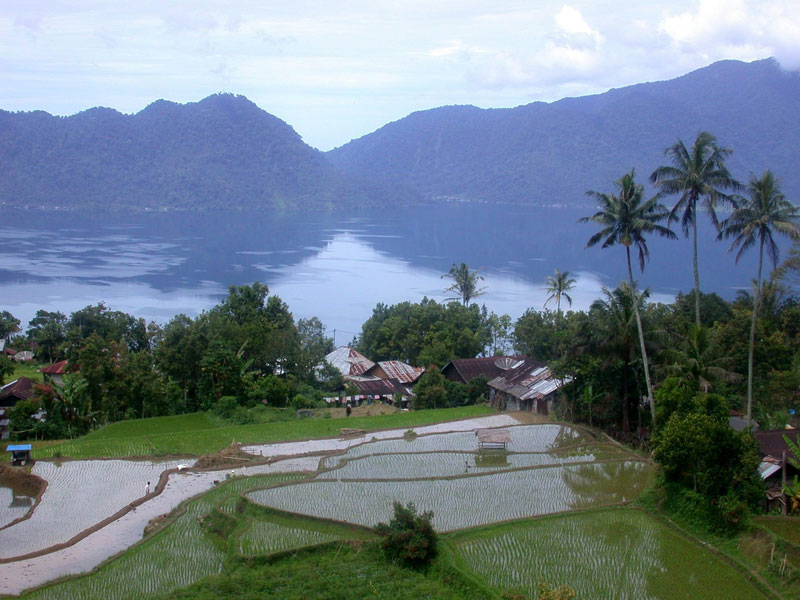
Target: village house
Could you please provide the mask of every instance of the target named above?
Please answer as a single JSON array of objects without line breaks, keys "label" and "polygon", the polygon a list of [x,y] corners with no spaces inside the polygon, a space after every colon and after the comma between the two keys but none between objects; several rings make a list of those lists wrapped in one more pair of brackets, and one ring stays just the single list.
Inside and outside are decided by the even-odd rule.
[{"label": "village house", "polygon": [[493,356],[491,357],[481,357],[473,358],[455,359],[447,363],[442,369],[442,373],[447,379],[458,383],[465,384],[478,377],[484,377],[487,381],[499,376],[508,370],[509,365],[513,365],[527,357],[523,356]]},{"label": "village house", "polygon": [[793,466],[792,461],[800,461],[800,457],[794,454],[784,438],[785,435],[796,444],[800,444],[800,431],[793,429],[780,429],[782,430],[754,431],[753,435],[759,446],[759,451],[762,461],[758,470],[765,482],[767,503],[769,510],[785,509],[784,497],[781,491],[784,481],[791,482],[794,476],[800,476],[800,471]]},{"label": "village house", "polygon": [[506,411],[534,411],[542,415],[547,415],[552,411],[557,392],[562,386],[571,381],[571,377],[559,378],[555,377],[549,367],[545,364],[527,357],[521,359],[508,357],[508,361],[501,363],[505,368],[501,374],[488,382],[490,403],[499,410]]},{"label": "village house", "polygon": [[46,382],[51,381],[57,385],[62,386],[63,384],[63,376],[68,373],[68,361],[63,360],[42,368],[37,371],[43,374],[43,380]]},{"label": "village house", "polygon": [[0,439],[4,440],[9,438],[10,430],[9,431],[10,420],[8,416],[8,410],[16,405],[18,401],[30,399],[34,394],[34,388],[35,382],[25,377],[21,377],[1,387],[0,388]]}]

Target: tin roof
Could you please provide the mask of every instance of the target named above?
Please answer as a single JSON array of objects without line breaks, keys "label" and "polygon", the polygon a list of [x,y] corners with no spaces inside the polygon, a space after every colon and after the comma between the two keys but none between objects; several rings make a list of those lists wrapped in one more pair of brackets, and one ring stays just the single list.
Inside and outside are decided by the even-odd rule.
[{"label": "tin roof", "polygon": [[789,429],[781,429],[783,430],[759,431],[754,431],[753,435],[759,445],[760,453],[766,456],[770,456],[778,460],[782,460],[783,451],[787,452],[787,461],[793,457],[800,461],[800,457],[795,457],[783,437],[785,435],[796,444],[800,444],[800,431]]},{"label": "tin roof", "polygon": [[[542,399],[559,389],[562,384],[562,380],[553,376],[551,370],[544,363],[526,358],[513,368],[488,382],[489,386],[523,400],[536,399]],[[571,377],[564,377],[563,384],[571,381]]]},{"label": "tin roof", "polygon": [[62,375],[66,373],[68,368],[68,362],[65,360],[63,360],[58,362],[39,369],[39,372],[46,374],[53,375]]},{"label": "tin roof", "polygon": [[396,380],[401,383],[406,384],[414,383],[424,373],[425,369],[420,367],[414,367],[404,362],[395,360],[393,361],[382,361],[377,364],[384,372],[389,379]]},{"label": "tin roof", "polygon": [[325,360],[337,369],[345,376],[359,376],[376,364],[354,349],[344,346],[342,346],[325,356]]},{"label": "tin roof", "polygon": [[3,398],[12,397],[20,399],[27,399],[33,396],[34,390],[33,391],[34,382],[28,378],[24,377],[21,377],[1,387],[0,388],[0,403]]},{"label": "tin roof", "polygon": [[482,376],[492,379],[513,368],[526,358],[525,356],[515,355],[517,356],[500,356],[454,359],[444,366],[442,370],[446,377],[451,378],[448,372],[454,370],[463,382],[468,382],[477,377]]}]

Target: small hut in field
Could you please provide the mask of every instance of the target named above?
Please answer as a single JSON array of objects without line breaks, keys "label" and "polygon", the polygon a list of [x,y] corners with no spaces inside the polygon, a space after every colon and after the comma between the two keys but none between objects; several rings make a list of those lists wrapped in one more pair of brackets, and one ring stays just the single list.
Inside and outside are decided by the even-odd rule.
[{"label": "small hut in field", "polygon": [[488,429],[484,428],[476,430],[476,435],[478,438],[478,446],[479,450],[499,449],[506,450],[508,445],[511,441],[511,437],[510,432],[506,429]]}]

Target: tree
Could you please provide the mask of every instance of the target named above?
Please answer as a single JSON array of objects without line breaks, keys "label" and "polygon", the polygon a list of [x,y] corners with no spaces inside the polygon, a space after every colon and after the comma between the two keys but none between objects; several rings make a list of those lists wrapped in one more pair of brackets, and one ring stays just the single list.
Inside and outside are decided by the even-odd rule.
[{"label": "tree", "polygon": [[437,550],[437,536],[432,525],[433,512],[429,510],[418,515],[413,501],[406,506],[397,501],[393,503],[394,517],[387,523],[379,523],[374,530],[381,539],[381,546],[389,560],[396,560],[410,566],[423,566],[436,556]]},{"label": "tree", "polygon": [[779,250],[774,238],[775,232],[796,239],[800,234],[795,222],[798,216],[798,209],[786,199],[780,190],[780,185],[768,169],[759,179],[752,174],[747,189],[747,199],[741,202],[728,219],[722,223],[719,238],[734,238],[729,251],[738,250],[735,260],[737,264],[743,254],[757,243],[759,248],[758,268],[754,295],[748,351],[747,418],[751,418],[753,390],[753,363],[756,323],[762,287],[762,273],[763,259],[765,250],[772,262],[773,268],[777,267]]},{"label": "tree", "polygon": [[20,326],[20,320],[15,317],[7,310],[3,310],[0,314],[0,339],[4,338],[8,340],[16,333],[20,331],[19,324]]},{"label": "tree", "polygon": [[441,278],[449,278],[453,280],[453,285],[445,289],[445,292],[457,292],[459,297],[447,299],[450,300],[461,300],[465,306],[468,305],[470,300],[485,293],[486,288],[478,288],[478,281],[484,280],[483,276],[478,275],[478,270],[471,271],[467,265],[462,262],[459,267],[454,263],[447,274],[441,276]]},{"label": "tree", "polygon": [[[623,282],[619,287],[612,291],[602,289],[606,299],[598,299],[591,305],[590,310],[594,315],[600,315],[593,332],[596,338],[594,346],[604,355],[604,363],[609,371],[614,371],[614,365],[621,365],[622,383],[617,387],[622,392],[622,412],[623,430],[627,432],[629,428],[630,381],[635,381],[635,366],[636,340],[638,329],[635,317],[634,302],[640,312],[643,308],[648,292],[631,294],[627,283]],[[637,400],[636,405],[638,408],[639,389],[636,385],[635,394]]]},{"label": "tree", "polygon": [[707,392],[712,388],[712,383],[716,381],[732,382],[741,381],[741,376],[727,368],[732,361],[729,357],[721,356],[719,347],[714,341],[708,328],[693,324],[684,338],[678,349],[667,349],[666,354],[672,363],[666,367],[667,372],[693,384],[696,390]]},{"label": "tree", "polygon": [[2,386],[5,382],[6,377],[12,376],[15,371],[15,365],[8,357],[4,355],[0,355],[0,386]]},{"label": "tree", "polygon": [[30,340],[36,344],[39,357],[49,362],[54,362],[58,354],[58,348],[66,339],[66,316],[60,312],[50,312],[43,310],[37,310],[35,317],[30,320],[27,334]]},{"label": "tree", "polygon": [[700,290],[697,245],[697,205],[701,198],[714,225],[718,228],[716,209],[718,203],[733,203],[730,197],[721,192],[727,189],[736,191],[740,186],[727,170],[725,159],[733,152],[718,145],[714,136],[704,131],[699,134],[690,151],[681,140],[665,150],[665,155],[671,159],[673,165],[659,167],[651,174],[650,179],[664,194],[680,194],[678,201],[669,213],[669,221],[678,220],[677,213],[682,213],[680,219],[684,234],[689,238],[690,230],[693,241],[693,258],[696,325],[701,325],[700,310]]},{"label": "tree", "polygon": [[555,299],[557,304],[557,313],[561,315],[560,305],[562,297],[566,299],[571,307],[572,299],[567,292],[573,288],[576,280],[569,277],[570,273],[566,271],[562,273],[556,268],[553,276],[548,276],[545,282],[546,286],[544,290],[548,292],[548,296],[544,304],[545,309],[550,300]]},{"label": "tree", "polygon": [[618,195],[590,191],[586,193],[600,204],[600,210],[592,216],[583,218],[579,222],[593,222],[602,226],[602,230],[592,236],[587,243],[588,248],[602,241],[602,249],[618,244],[625,247],[629,280],[629,290],[637,326],[651,416],[655,424],[655,410],[647,356],[638,303],[635,294],[636,286],[633,277],[630,254],[631,245],[638,249],[640,270],[644,269],[645,260],[650,257],[645,238],[645,233],[654,233],[672,239],[676,237],[673,232],[658,223],[668,217],[667,209],[660,203],[657,195],[645,201],[643,197],[643,187],[634,181],[634,169],[615,182],[618,191]]}]

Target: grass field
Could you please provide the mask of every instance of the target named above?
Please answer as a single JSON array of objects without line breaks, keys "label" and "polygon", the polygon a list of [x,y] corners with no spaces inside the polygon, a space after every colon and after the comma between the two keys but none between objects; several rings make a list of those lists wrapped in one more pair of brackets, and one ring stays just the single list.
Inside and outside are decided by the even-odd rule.
[{"label": "grass field", "polygon": [[539,577],[555,584],[566,583],[577,589],[579,599],[612,598],[639,600],[707,599],[752,600],[768,597],[747,578],[722,559],[681,536],[641,511],[621,508],[592,511],[496,526],[454,534],[446,540],[464,567],[477,574],[494,588],[519,590],[533,597]]},{"label": "grass field", "polygon": [[19,362],[20,363],[14,362],[15,369],[13,374],[6,379],[6,383],[12,381],[20,377],[26,377],[38,383],[42,383],[42,374],[37,371],[43,366],[37,363]]},{"label": "grass field", "polygon": [[35,455],[39,457],[66,457],[79,458],[180,455],[201,455],[215,452],[229,445],[233,441],[244,443],[265,443],[337,436],[343,427],[370,430],[413,427],[457,419],[484,416],[496,412],[487,406],[479,405],[447,409],[412,411],[392,414],[345,418],[312,418],[246,425],[233,425],[221,424],[204,413],[124,421],[111,424],[80,438],[44,446],[35,445]]}]

